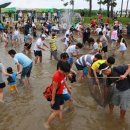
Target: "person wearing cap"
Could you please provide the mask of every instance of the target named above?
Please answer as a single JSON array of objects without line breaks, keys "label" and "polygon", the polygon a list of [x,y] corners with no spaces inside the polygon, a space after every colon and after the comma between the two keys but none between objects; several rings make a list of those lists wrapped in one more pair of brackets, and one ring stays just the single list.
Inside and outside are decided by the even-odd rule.
[{"label": "person wearing cap", "polygon": [[93,74],[97,83],[99,84],[98,76],[99,77],[101,77],[101,73],[100,75],[99,71],[100,73],[99,69],[100,65],[103,65],[101,64],[106,63],[108,67],[111,67],[115,62],[115,58],[111,57],[107,57],[109,58],[106,60],[99,60],[93,63],[91,67],[91,68],[93,72]]},{"label": "person wearing cap", "polygon": [[78,71],[79,76],[79,80],[81,80],[83,77],[83,71],[86,66],[88,69],[88,74],[90,74],[91,67],[92,63],[98,60],[101,60],[102,58],[103,57],[99,54],[93,55],[87,54],[80,57],[80,58],[76,60],[75,64]]},{"label": "person wearing cap", "polygon": [[42,49],[44,51],[46,50],[42,47],[44,46],[48,48],[48,47],[44,42],[44,41],[46,37],[47,36],[43,34],[39,37],[41,38],[38,38],[34,46],[34,51],[35,59],[35,63],[38,63],[38,60],[41,64],[42,62]]},{"label": "person wearing cap", "polygon": [[113,87],[111,94],[112,94],[111,99],[109,103],[109,107],[110,113],[112,113],[115,105],[120,107],[120,119],[124,119],[125,117],[126,111],[130,104],[130,75],[129,77],[130,69],[130,64],[126,65],[127,64],[117,66],[112,68],[107,68],[109,67],[105,64],[101,64],[103,65],[100,65],[99,69],[104,75],[108,75],[106,76],[110,78],[107,78],[107,82],[106,83],[109,88],[112,83],[116,83],[115,84]]}]

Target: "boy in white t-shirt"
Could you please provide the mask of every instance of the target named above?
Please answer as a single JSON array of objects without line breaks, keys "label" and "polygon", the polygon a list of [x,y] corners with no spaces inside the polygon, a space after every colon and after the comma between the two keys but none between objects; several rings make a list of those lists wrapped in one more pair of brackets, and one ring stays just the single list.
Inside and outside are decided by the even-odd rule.
[{"label": "boy in white t-shirt", "polygon": [[70,45],[69,40],[69,34],[67,34],[65,40],[64,44],[65,46],[64,50],[66,51],[66,50],[69,46]]},{"label": "boy in white t-shirt", "polygon": [[35,63],[38,63],[38,59],[39,60],[41,64],[42,62],[42,51],[44,51],[46,50],[42,47],[44,46],[48,48],[49,48],[44,42],[44,41],[46,37],[43,33],[41,36],[36,42],[34,46],[34,51],[35,59]]},{"label": "boy in white t-shirt", "polygon": [[80,43],[75,44],[77,45],[72,45],[67,48],[66,53],[69,55],[68,62],[71,66],[73,63],[73,57],[77,57],[78,59],[79,55],[79,49],[80,49],[84,46]]}]

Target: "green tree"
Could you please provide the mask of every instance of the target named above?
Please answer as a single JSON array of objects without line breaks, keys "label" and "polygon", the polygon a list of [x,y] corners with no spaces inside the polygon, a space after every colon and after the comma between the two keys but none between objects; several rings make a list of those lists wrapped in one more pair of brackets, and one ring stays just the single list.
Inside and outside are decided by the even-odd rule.
[{"label": "green tree", "polygon": [[113,8],[117,5],[116,0],[102,0],[102,4],[107,6],[107,14],[108,18],[110,15],[110,6],[111,8],[111,16],[113,16]]},{"label": "green tree", "polygon": [[99,8],[100,12],[102,10],[102,6],[101,8],[102,4],[102,0],[98,0],[98,2],[96,3],[98,3],[100,7]]}]

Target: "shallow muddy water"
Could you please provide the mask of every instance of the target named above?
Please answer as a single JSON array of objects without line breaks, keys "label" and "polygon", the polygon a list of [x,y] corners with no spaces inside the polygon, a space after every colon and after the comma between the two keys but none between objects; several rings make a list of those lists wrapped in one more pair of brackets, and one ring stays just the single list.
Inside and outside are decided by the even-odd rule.
[{"label": "shallow muddy water", "polygon": [[[50,110],[49,102],[48,102],[43,98],[42,94],[44,87],[50,83],[51,82],[51,78],[56,69],[56,61],[50,61],[49,58],[49,51],[45,51],[44,53],[43,51],[43,63],[41,64],[33,65],[33,68],[31,77],[31,81],[32,87],[28,88],[23,88],[23,86],[18,85],[19,93],[19,95],[15,95],[11,96],[8,92],[6,87],[4,91],[5,95],[5,103],[3,104],[0,103],[0,130],[46,130],[43,126],[43,124],[49,114],[51,109]],[[52,126],[50,130],[130,130],[130,107],[128,110],[126,114],[126,118],[124,122],[121,122],[118,120],[119,116],[119,109],[120,108],[116,107],[112,116],[108,112],[108,107],[104,108],[103,108],[97,104],[90,94],[87,81],[86,81],[84,82],[83,82],[71,84],[73,93],[74,111],[64,113],[63,120],[60,124],[57,120],[52,123]],[[8,54],[7,55],[7,51],[4,47],[3,43],[0,43],[0,60],[4,63],[5,67],[12,66],[16,69],[12,62],[12,60]],[[120,56],[119,52],[117,52],[116,57],[116,64],[125,63],[130,63],[130,49],[128,49],[125,59],[121,59]],[[22,44],[21,47],[16,50],[19,52],[22,50]],[[64,44],[60,42],[58,45],[60,46],[59,49]],[[34,59],[33,53],[32,55],[32,59]],[[130,44],[130,40],[129,39],[128,44]],[[33,51],[33,46],[32,49]]]}]

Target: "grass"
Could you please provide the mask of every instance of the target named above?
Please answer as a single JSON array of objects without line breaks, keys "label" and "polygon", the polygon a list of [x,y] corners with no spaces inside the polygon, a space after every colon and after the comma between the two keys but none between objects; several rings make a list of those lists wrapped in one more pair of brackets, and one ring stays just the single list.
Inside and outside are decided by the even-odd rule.
[{"label": "grass", "polygon": [[[130,23],[130,18],[120,17],[118,17],[118,21],[122,23],[123,25],[127,25],[125,24]],[[96,18],[97,20],[97,16],[93,17],[95,16],[91,17],[84,17],[83,19],[83,23],[86,24],[90,24],[90,19]],[[105,22],[107,17],[103,17],[103,22]],[[110,24],[113,24],[113,21],[110,17]]]}]

